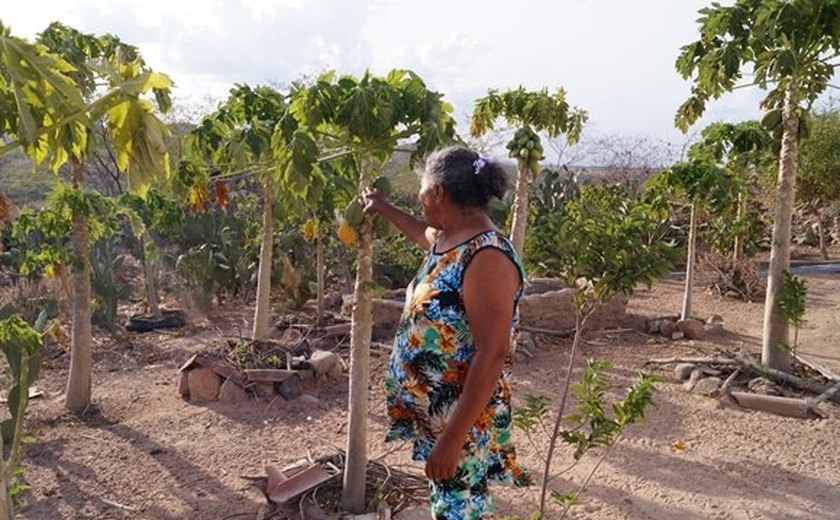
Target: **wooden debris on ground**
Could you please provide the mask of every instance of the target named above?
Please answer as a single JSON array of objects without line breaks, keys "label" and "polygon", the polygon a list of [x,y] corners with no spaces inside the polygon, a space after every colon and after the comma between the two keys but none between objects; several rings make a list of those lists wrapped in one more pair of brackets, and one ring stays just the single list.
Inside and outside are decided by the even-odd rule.
[{"label": "wooden debris on ground", "polygon": [[[730,399],[741,407],[789,417],[811,419],[825,417],[817,405],[828,400],[840,403],[840,377],[834,378],[836,374],[812,362],[803,362],[802,356],[794,356],[794,360],[800,364],[797,375],[762,366],[746,349],[742,348],[737,352],[720,352],[714,356],[657,358],[648,360],[644,365],[676,365],[675,371],[676,379],[686,381],[682,384],[687,391]],[[764,387],[770,385],[777,389],[777,393],[787,393],[788,395],[769,395],[767,390],[757,390],[762,393],[740,391],[744,386],[753,390]],[[717,376],[724,377],[725,372],[727,377],[722,383]],[[811,397],[798,397],[803,393],[811,394]],[[759,379],[762,385],[754,385]],[[701,381],[708,384],[700,385]]]}]

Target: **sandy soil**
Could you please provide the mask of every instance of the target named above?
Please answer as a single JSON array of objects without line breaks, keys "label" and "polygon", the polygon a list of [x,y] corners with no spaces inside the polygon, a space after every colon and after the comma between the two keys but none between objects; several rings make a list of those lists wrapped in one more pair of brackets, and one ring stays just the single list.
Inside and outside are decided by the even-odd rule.
[{"label": "sandy soil", "polygon": [[[47,395],[31,404],[29,422],[33,439],[27,450],[27,477],[32,486],[20,519],[217,519],[254,518],[266,499],[245,476],[260,476],[266,463],[286,465],[311,452],[315,456],[333,453],[345,442],[347,379],[320,388],[317,403],[261,403],[246,407],[190,404],[178,397],[176,367],[219,337],[215,329],[235,330],[249,314],[246,309],[220,312],[209,323],[173,334],[129,335],[97,348],[93,406],[81,419],[63,411],[61,393],[66,377],[66,353],[55,348],[38,384]],[[840,518],[839,470],[840,406],[826,405],[827,420],[805,421],[741,410],[712,399],[685,393],[679,384],[664,383],[646,422],[631,429],[610,453],[570,517],[580,519],[799,519]],[[721,314],[728,334],[714,342],[665,341],[634,332],[590,335],[579,360],[591,357],[611,360],[617,396],[649,358],[710,353],[742,344],[755,351],[760,349],[762,306],[697,293],[696,315]],[[809,277],[808,325],[801,335],[802,348],[840,370],[840,279]],[[514,394],[519,398],[526,393],[558,395],[570,341],[541,337],[533,359],[519,358],[514,372]],[[630,315],[650,317],[677,313],[682,292],[678,281],[669,281],[637,294],[630,302]],[[370,408],[369,453],[376,457],[394,449],[380,441],[386,423],[381,388],[384,354],[377,354],[373,362]],[[535,509],[539,491],[496,488],[499,515],[527,515]],[[588,455],[578,467],[557,479],[555,489],[572,490],[597,460],[597,453]],[[538,468],[536,452],[517,431],[520,456],[527,466]],[[421,469],[410,463],[406,449],[386,455],[387,463],[417,472]],[[556,459],[558,470],[571,462],[571,453],[564,448]],[[686,443],[683,451],[671,446],[677,439]],[[658,371],[673,380],[669,368]],[[560,516],[554,509],[548,518]]]}]

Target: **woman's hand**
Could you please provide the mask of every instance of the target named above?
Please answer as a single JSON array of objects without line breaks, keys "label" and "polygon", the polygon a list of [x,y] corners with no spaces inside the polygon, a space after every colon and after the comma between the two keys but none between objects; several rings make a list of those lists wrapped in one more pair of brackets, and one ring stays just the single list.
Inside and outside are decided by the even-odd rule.
[{"label": "woman's hand", "polygon": [[425,471],[427,478],[433,481],[438,481],[448,480],[454,478],[458,467],[461,461],[464,438],[459,439],[445,430],[437,439],[427,459]]},{"label": "woman's hand", "polygon": [[364,214],[379,214],[383,207],[387,206],[387,203],[379,192],[372,188],[366,188],[362,195],[365,203],[363,210]]}]

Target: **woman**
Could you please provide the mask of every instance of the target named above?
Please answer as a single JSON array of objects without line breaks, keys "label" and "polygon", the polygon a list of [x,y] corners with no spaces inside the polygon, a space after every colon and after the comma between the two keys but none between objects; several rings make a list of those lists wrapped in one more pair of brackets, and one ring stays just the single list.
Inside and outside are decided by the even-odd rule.
[{"label": "woman", "polygon": [[387,403],[390,427],[385,440],[413,440],[413,459],[426,462],[426,475],[429,479],[432,514],[435,519],[460,520],[489,518],[494,507],[486,485],[490,479],[529,485],[530,476],[517,465],[510,440],[511,414],[508,372],[517,334],[518,315],[517,306],[523,288],[524,270],[510,242],[496,228],[486,212],[490,199],[503,197],[509,182],[500,165],[463,147],[451,147],[433,153],[427,160],[419,194],[424,220],[417,219],[387,203],[374,191],[366,192],[366,213],[379,213],[429,253],[407,290],[406,304],[390,358],[386,384]]}]

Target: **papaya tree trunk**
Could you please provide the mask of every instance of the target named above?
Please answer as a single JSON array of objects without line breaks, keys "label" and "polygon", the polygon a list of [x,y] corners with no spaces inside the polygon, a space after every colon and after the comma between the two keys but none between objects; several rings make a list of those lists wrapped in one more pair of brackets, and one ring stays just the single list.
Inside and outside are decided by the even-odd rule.
[{"label": "papaya tree trunk", "polygon": [[316,231],[316,294],[317,307],[316,314],[316,325],[319,326],[323,323],[324,309],[324,294],[325,290],[324,283],[325,272],[324,259],[323,239],[320,224]]},{"label": "papaya tree trunk", "polygon": [[691,207],[689,232],[688,241],[688,251],[686,265],[685,290],[681,315],[681,319],[690,319],[692,310],[692,295],[696,257],[697,212],[697,206],[692,203]]},{"label": "papaya tree trunk", "polygon": [[[65,408],[77,413],[84,411],[91,402],[92,368],[92,338],[90,302],[91,298],[90,269],[88,234],[88,216],[74,211],[72,218],[73,276],[72,325],[70,368],[66,390]],[[85,173],[85,163],[81,160],[73,160],[73,183],[75,188],[83,189]]]},{"label": "papaya tree trunk", "polygon": [[271,282],[271,271],[273,255],[274,201],[274,187],[272,179],[267,176],[264,188],[263,221],[261,246],[258,271],[257,290],[254,322],[252,335],[254,340],[261,340],[267,338],[270,304]]},{"label": "papaya tree trunk", "polygon": [[733,261],[736,266],[743,262],[745,254],[745,233],[743,229],[742,222],[745,219],[747,207],[747,195],[742,191],[738,196],[736,220],[739,224],[739,227],[735,235],[733,250]]},{"label": "papaya tree trunk", "polygon": [[530,170],[526,167],[520,167],[517,173],[517,176],[513,209],[513,216],[510,237],[512,243],[520,258],[524,258],[524,246],[528,220],[528,203],[529,193],[528,193]]},{"label": "papaya tree trunk", "polygon": [[799,129],[798,102],[795,85],[792,85],[786,94],[783,112],[783,134],[779,165],[779,171],[770,260],[768,275],[765,307],[762,352],[762,363],[770,368],[786,371],[790,369],[790,353],[781,346],[789,344],[789,325],[785,314],[778,303],[783,281],[783,273],[790,265],[791,222],[795,197],[795,187],[799,153],[798,133]]},{"label": "papaya tree trunk", "polygon": [[372,297],[370,289],[373,267],[373,231],[370,217],[366,217],[360,229],[357,256],[357,270],[354,294],[355,300],[352,315],[350,377],[348,420],[347,457],[343,478],[342,505],[344,510],[357,514],[364,512],[367,468],[367,423],[369,375],[369,355],[372,332]]},{"label": "papaya tree trunk", "polygon": [[141,245],[146,291],[146,299],[148,311],[153,317],[157,318],[161,316],[159,301],[156,285],[156,277],[154,261],[150,258],[147,237],[145,233],[141,238]]}]

